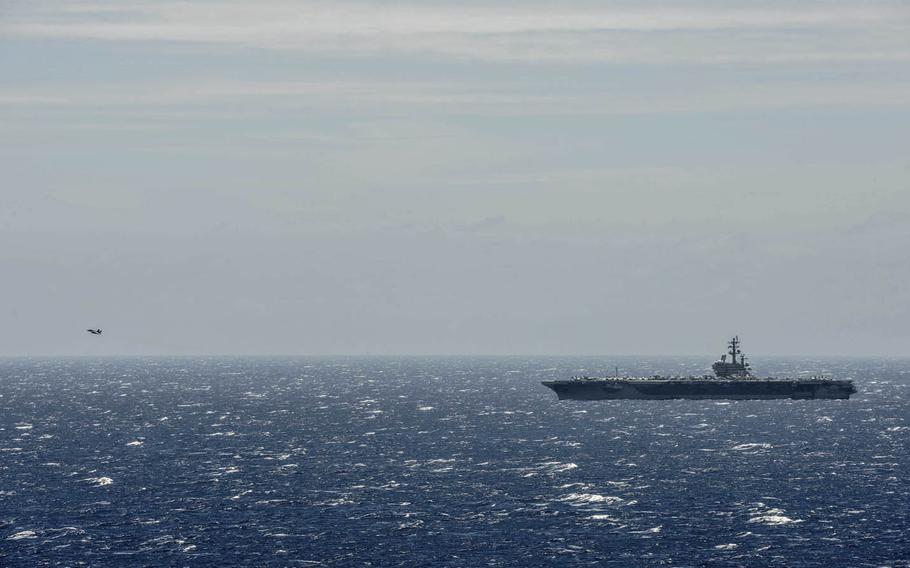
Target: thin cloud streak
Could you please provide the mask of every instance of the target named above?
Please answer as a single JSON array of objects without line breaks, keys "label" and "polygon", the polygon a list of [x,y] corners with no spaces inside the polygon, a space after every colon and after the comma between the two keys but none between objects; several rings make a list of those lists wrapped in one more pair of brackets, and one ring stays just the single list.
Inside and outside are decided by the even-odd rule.
[{"label": "thin cloud streak", "polygon": [[[820,7],[792,6],[786,10],[747,8],[730,2],[724,8],[701,6],[694,2],[656,4],[645,7],[599,6],[595,8],[566,4],[558,8],[529,4],[505,8],[491,5],[449,4],[343,2],[272,2],[251,3],[241,2],[202,3],[142,2],[93,5],[58,6],[46,4],[35,10],[33,18],[21,18],[27,23],[48,25],[47,29],[80,28],[104,34],[99,30],[144,29],[166,39],[188,38],[193,33],[203,40],[218,32],[227,37],[253,37],[267,31],[362,35],[439,33],[498,34],[562,31],[647,31],[827,27],[891,24],[902,11],[894,3],[869,2],[862,9],[846,8],[840,3],[827,3]],[[58,18],[65,13],[83,14],[83,18]]]},{"label": "thin cloud streak", "polygon": [[[704,112],[770,109],[805,106],[878,105],[905,106],[910,98],[910,83],[888,81],[865,84],[838,84],[836,89],[826,84],[783,82],[771,85],[738,87],[733,86],[697,88],[684,93],[654,91],[647,94],[587,90],[584,94],[561,92],[531,93],[506,85],[484,84],[482,88],[469,88],[467,84],[442,82],[354,81],[246,82],[242,81],[198,80],[191,83],[156,83],[131,86],[113,85],[89,85],[8,91],[0,95],[0,107],[119,108],[161,107],[227,103],[269,104],[268,109],[320,108],[342,110],[357,107],[427,107],[452,113],[512,115],[611,115]],[[198,116],[203,117],[218,109],[201,109]]]},{"label": "thin cloud streak", "polygon": [[437,5],[334,2],[191,3],[133,3],[123,4],[83,3],[61,9],[52,4],[40,4],[29,12],[8,17],[4,30],[9,35],[30,38],[56,38],[113,41],[150,41],[216,44],[354,56],[391,52],[489,60],[530,60],[630,63],[655,63],[689,61],[693,63],[910,60],[910,9],[890,2],[870,2],[859,8],[828,2],[806,6],[758,10],[735,2],[720,8],[693,3],[646,7],[562,5],[557,9],[533,4],[510,8],[481,5]]}]

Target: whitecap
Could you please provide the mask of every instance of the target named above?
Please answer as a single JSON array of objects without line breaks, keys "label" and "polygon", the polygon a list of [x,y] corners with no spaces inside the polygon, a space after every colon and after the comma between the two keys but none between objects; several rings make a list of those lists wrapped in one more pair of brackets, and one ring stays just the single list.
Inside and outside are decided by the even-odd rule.
[{"label": "whitecap", "polygon": [[730,543],[726,544],[722,544],[714,546],[714,549],[721,550],[735,550],[739,546],[735,543]]},{"label": "whitecap", "polygon": [[429,411],[434,410],[434,407],[432,406],[422,406],[418,407],[419,412],[420,411]]},{"label": "whitecap", "polygon": [[579,467],[577,464],[569,462],[565,463],[559,462],[545,462],[541,464],[540,463],[541,467],[552,473],[559,473],[573,470]]},{"label": "whitecap", "polygon": [[88,478],[84,480],[94,484],[94,486],[99,487],[107,486],[113,484],[113,479],[105,476],[93,478]]},{"label": "whitecap", "polygon": [[615,522],[619,521],[615,518],[605,514],[595,514],[587,517],[585,519],[594,520],[606,521]]},{"label": "whitecap", "polygon": [[418,519],[413,521],[400,523],[398,526],[398,529],[401,530],[412,528],[418,528],[424,525],[424,521]]},{"label": "whitecap", "polygon": [[315,505],[320,506],[328,506],[332,507],[352,505],[356,504],[356,502],[349,498],[345,497],[339,497],[341,498],[331,499],[326,501],[315,503]]},{"label": "whitecap", "polygon": [[602,503],[612,505],[623,503],[624,500],[618,497],[612,496],[608,496],[592,493],[570,493],[559,500],[561,501],[568,502],[574,506],[597,503]]},{"label": "whitecap", "polygon": [[636,531],[629,531],[633,534],[659,534],[662,530],[662,525],[661,525],[648,529]]},{"label": "whitecap", "polygon": [[257,505],[273,505],[286,503],[289,501],[285,499],[266,499],[262,500],[258,500],[254,503]]},{"label": "whitecap", "polygon": [[588,486],[587,484],[578,482],[574,482],[576,483],[570,483],[561,485],[557,488],[562,489],[568,489],[574,487],[578,487],[587,488]]},{"label": "whitecap", "polygon": [[143,445],[144,442],[140,440],[135,440],[130,442],[129,442],[125,445],[128,446],[133,447],[137,447]]},{"label": "whitecap", "polygon": [[8,537],[7,536],[7,540],[19,540],[36,538],[37,536],[36,532],[31,530],[25,530],[16,533]]},{"label": "whitecap", "polygon": [[766,443],[743,443],[732,447],[731,450],[740,451],[747,451],[769,449],[773,448],[772,444]]},{"label": "whitecap", "polygon": [[773,514],[771,515],[763,515],[754,517],[748,520],[749,523],[760,523],[772,526],[776,526],[800,523],[804,521],[797,519],[793,519],[783,515]]}]

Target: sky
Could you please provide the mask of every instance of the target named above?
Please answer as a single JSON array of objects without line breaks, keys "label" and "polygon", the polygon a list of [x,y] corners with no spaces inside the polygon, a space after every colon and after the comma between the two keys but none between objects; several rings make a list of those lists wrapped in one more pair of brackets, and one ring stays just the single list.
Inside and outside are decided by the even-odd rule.
[{"label": "sky", "polygon": [[[456,1],[0,0],[0,355],[291,354],[716,354],[735,333],[756,362],[764,355],[910,355],[910,5],[905,0],[707,1]],[[89,326],[105,329],[101,338],[84,333]]]}]

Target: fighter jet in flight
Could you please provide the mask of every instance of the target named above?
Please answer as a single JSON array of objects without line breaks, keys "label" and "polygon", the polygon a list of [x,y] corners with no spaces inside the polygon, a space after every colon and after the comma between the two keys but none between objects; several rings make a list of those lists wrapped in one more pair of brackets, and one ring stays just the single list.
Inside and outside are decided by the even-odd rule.
[{"label": "fighter jet in flight", "polygon": [[102,329],[98,328],[99,329],[87,329],[86,331],[94,335],[101,335],[102,333]]}]

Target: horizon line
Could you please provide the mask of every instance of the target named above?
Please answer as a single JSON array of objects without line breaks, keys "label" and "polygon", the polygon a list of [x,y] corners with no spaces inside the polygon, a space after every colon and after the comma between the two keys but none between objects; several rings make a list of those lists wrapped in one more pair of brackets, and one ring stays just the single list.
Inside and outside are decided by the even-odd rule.
[{"label": "horizon line", "polygon": [[[238,353],[234,354],[218,353],[164,353],[86,354],[62,353],[60,354],[0,354],[0,359],[19,359],[93,358],[97,359],[110,358],[397,358],[452,358],[456,357],[473,358],[530,358],[534,357],[555,358],[602,358],[617,357],[664,358],[683,357],[700,358],[704,357],[711,358],[715,356],[705,354],[693,353],[686,354],[674,353],[649,354],[635,353],[622,354],[618,353],[606,354],[578,353],[573,354],[543,353],[536,354],[518,353]],[[804,354],[779,354],[770,353],[760,355],[764,358],[781,358],[786,359],[803,358],[852,359],[880,358],[885,359],[910,359],[910,354],[825,354],[810,353]]]}]

